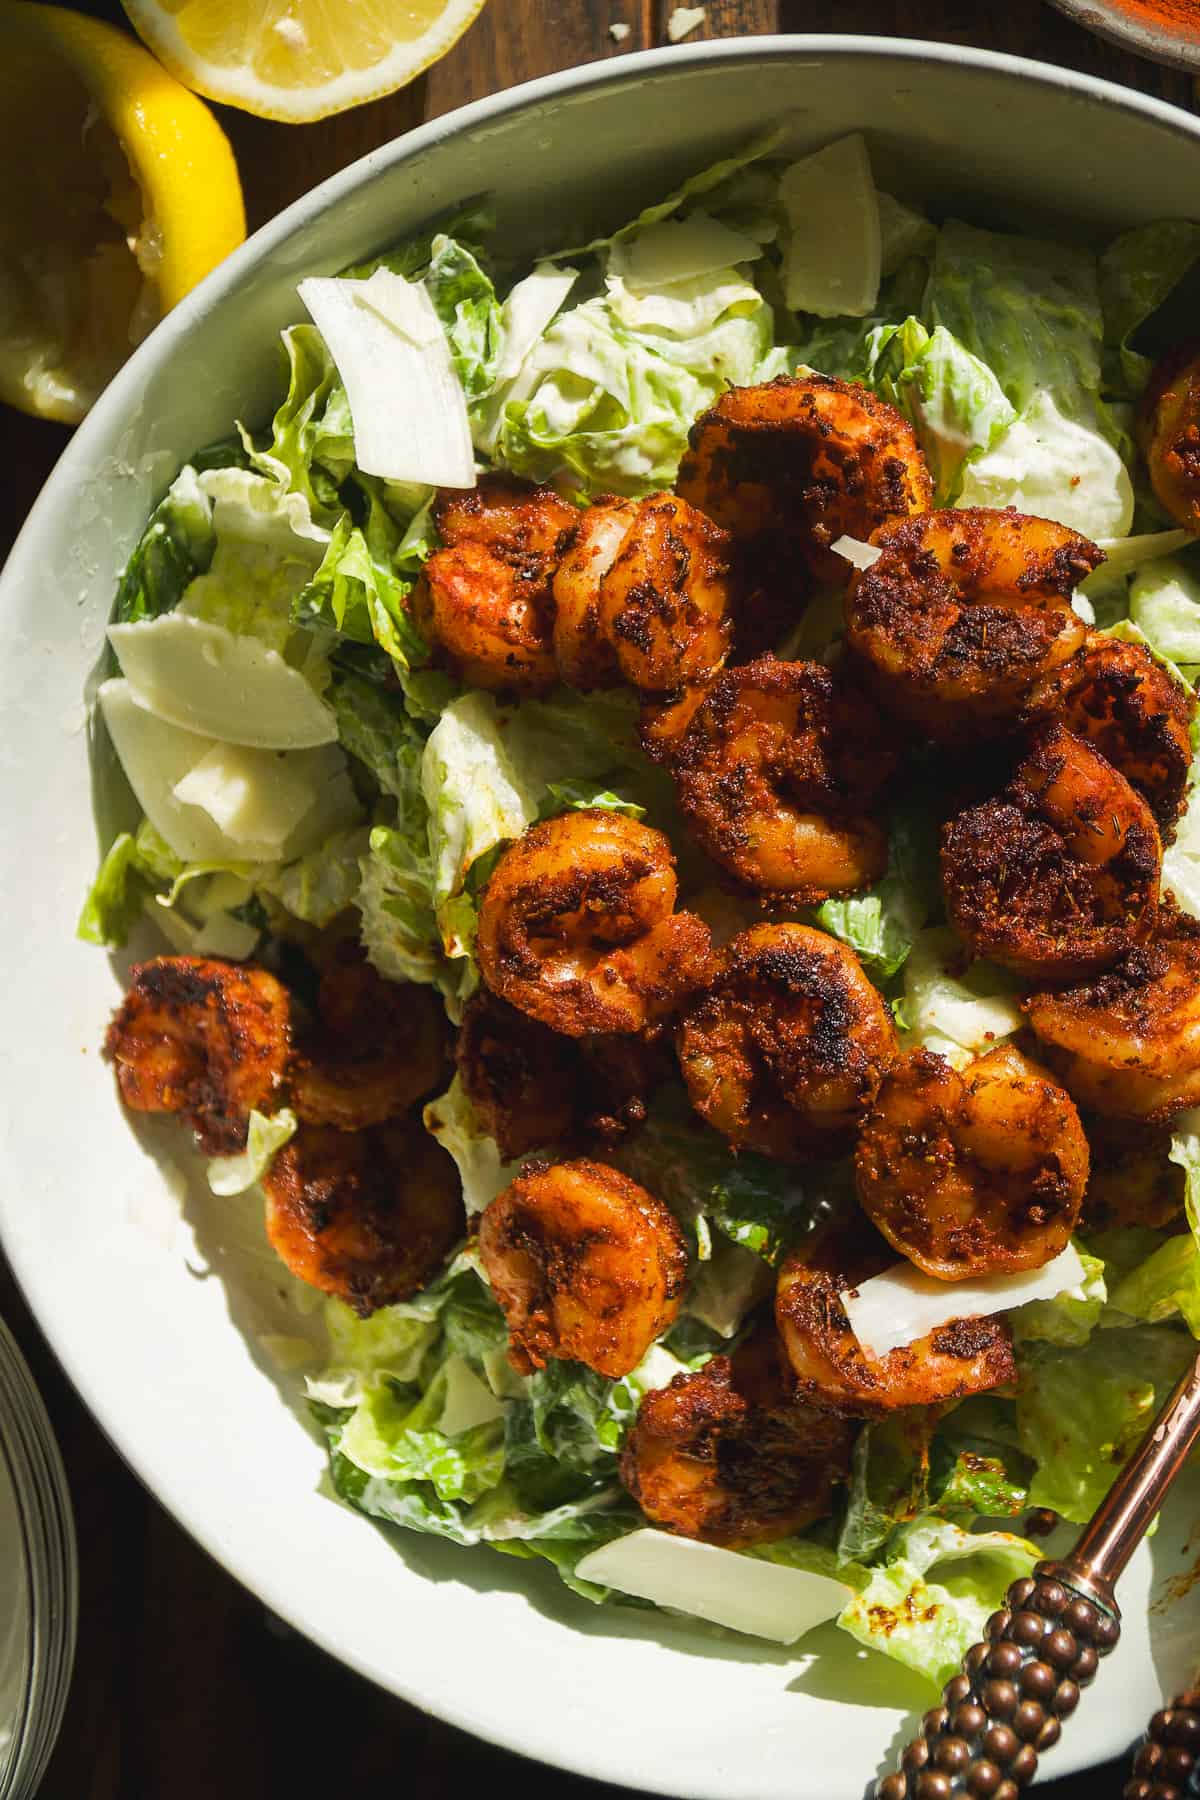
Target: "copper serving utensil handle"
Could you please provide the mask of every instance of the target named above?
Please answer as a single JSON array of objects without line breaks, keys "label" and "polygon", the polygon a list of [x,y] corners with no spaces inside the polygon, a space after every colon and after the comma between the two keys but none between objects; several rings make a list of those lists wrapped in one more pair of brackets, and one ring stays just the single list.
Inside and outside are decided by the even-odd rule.
[{"label": "copper serving utensil handle", "polygon": [[[899,1770],[881,1779],[873,1789],[875,1800],[1014,1800],[1036,1773],[1039,1757],[1054,1746],[1103,1656],[1114,1648],[1120,1636],[1120,1615],[1113,1590],[1200,1433],[1200,1354],[1171,1395],[1073,1548],[1064,1559],[1039,1562],[1032,1575],[1010,1585],[1003,1607],[986,1623],[986,1639],[967,1652],[961,1672],[945,1686],[941,1705],[924,1715],[921,1734],[905,1750]],[[1167,1800],[1167,1788],[1130,1786],[1131,1800]]]}]

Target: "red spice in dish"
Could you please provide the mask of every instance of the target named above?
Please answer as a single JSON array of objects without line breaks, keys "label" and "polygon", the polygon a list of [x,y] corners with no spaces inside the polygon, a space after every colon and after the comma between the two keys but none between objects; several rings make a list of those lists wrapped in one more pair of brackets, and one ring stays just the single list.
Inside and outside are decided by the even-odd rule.
[{"label": "red spice in dish", "polygon": [[1190,33],[1200,37],[1200,0],[1113,0],[1113,9],[1141,22],[1180,32]]}]

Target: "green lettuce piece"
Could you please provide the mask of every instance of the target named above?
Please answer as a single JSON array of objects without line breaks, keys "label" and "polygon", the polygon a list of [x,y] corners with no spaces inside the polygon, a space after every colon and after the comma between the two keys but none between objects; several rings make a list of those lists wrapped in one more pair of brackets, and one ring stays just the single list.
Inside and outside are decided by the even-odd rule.
[{"label": "green lettuce piece", "polygon": [[609,491],[638,495],[671,484],[692,423],[731,383],[748,384],[778,370],[772,362],[773,314],[757,289],[731,269],[677,283],[672,290],[642,295],[613,276],[605,291],[559,313],[527,355],[506,399],[496,434],[497,458],[515,472],[540,481],[567,474],[588,494]]},{"label": "green lettuce piece", "polygon": [[929,1498],[931,1418],[919,1412],[902,1411],[886,1419],[863,1426],[855,1443],[846,1500],[846,1509],[837,1543],[839,1561],[870,1561],[899,1525],[913,1521],[925,1508]]},{"label": "green lettuce piece", "polygon": [[509,1183],[517,1172],[519,1164],[504,1162],[495,1139],[483,1129],[460,1075],[456,1073],[447,1092],[425,1105],[423,1117],[426,1128],[453,1158],[458,1168],[466,1211],[469,1218],[481,1212]]},{"label": "green lettuce piece", "polygon": [[381,1380],[368,1387],[343,1429],[338,1450],[367,1474],[396,1483],[429,1483],[440,1501],[472,1503],[502,1479],[505,1463],[503,1420],[482,1424],[452,1437],[437,1428],[445,1397],[444,1373],[414,1402],[411,1388]]},{"label": "green lettuce piece", "polygon": [[894,275],[909,258],[930,256],[936,243],[936,227],[925,215],[889,193],[877,189],[881,244],[881,273],[884,278]]},{"label": "green lettuce piece", "polygon": [[339,272],[345,277],[366,280],[379,268],[384,268],[409,280],[422,277],[432,261],[435,241],[442,236],[453,239],[466,251],[478,260],[486,258],[496,227],[495,206],[487,195],[473,197],[430,221],[420,231],[361,263],[349,266]]},{"label": "green lettuce piece", "polygon": [[328,533],[313,521],[306,500],[263,475],[244,469],[217,469],[199,476],[200,485],[212,501],[215,548],[207,568],[195,576],[179,599],[178,610],[236,633],[254,635],[299,668],[320,688],[328,677],[324,660],[307,632],[296,632],[292,605],[325,555]]},{"label": "green lettuce piece", "polygon": [[414,584],[411,572],[418,562],[408,542],[409,532],[424,533],[428,515],[423,505],[406,530],[397,525],[382,497],[381,485],[359,478],[367,503],[366,523],[358,526],[345,511],[335,525],[319,566],[294,600],[291,614],[296,623],[363,645],[377,645],[401,674],[429,660],[429,648],[411,618],[408,600]]},{"label": "green lettuce piece", "polygon": [[[777,126],[758,134],[738,150],[688,177],[664,198],[643,208],[635,217],[610,234],[558,253],[563,258],[578,259],[605,250],[668,218],[687,215],[693,201],[703,200],[705,210],[736,225],[745,214],[758,215],[774,210],[778,175],[756,170],[752,167],[772,155],[786,137],[786,129]],[[758,175],[759,179],[747,187],[746,174]]]},{"label": "green lettuce piece", "polygon": [[1130,340],[1200,257],[1200,223],[1173,218],[1135,227],[1118,236],[1099,258],[1099,282],[1103,307],[1105,352],[1104,369],[1107,389],[1116,396],[1135,400],[1145,386],[1153,361],[1133,349]]},{"label": "green lettuce piece", "polygon": [[1019,414],[1043,391],[1055,395],[1066,410],[1073,413],[1081,397],[1099,394],[1103,324],[1095,256],[1066,242],[1053,242],[982,230],[953,219],[939,233],[924,307],[933,326],[941,325],[996,374],[1011,404]]},{"label": "green lettuce piece", "polygon": [[143,913],[145,904],[157,885],[157,875],[142,856],[134,834],[123,832],[116,837],[106,853],[81,909],[75,933],[83,941],[103,947],[114,948],[124,945],[131,929]]},{"label": "green lettuce piece", "polygon": [[813,914],[817,924],[854,949],[876,980],[887,980],[902,968],[917,936],[941,903],[937,878],[937,825],[932,809],[918,797],[908,795],[893,807],[890,833],[888,871],[881,881],[865,893],[822,903]]},{"label": "green lettuce piece", "polygon": [[1185,1171],[1185,1206],[1188,1230],[1165,1238],[1145,1259],[1126,1271],[1110,1296],[1113,1311],[1151,1324],[1180,1316],[1194,1336],[1200,1339],[1200,1137],[1191,1132],[1178,1132],[1172,1138],[1169,1158]]},{"label": "green lettuce piece", "polygon": [[441,951],[432,897],[432,878],[425,819],[402,826],[376,826],[370,831],[368,855],[360,863],[360,881],[356,902],[361,914],[360,935],[370,961],[387,979],[436,985],[448,998],[461,996],[469,967],[453,968]]},{"label": "green lettuce piece", "polygon": [[645,1124],[611,1159],[666,1202],[693,1236],[702,1262],[710,1255],[712,1230],[771,1264],[777,1262],[791,1243],[841,1190],[839,1173],[817,1164],[800,1175],[795,1169],[751,1152],[733,1153],[719,1136],[699,1120],[681,1087],[670,1083],[654,1094]]},{"label": "green lettuce piece", "polygon": [[1024,1027],[1024,1017],[1019,1008],[1019,984],[1007,972],[985,961],[972,962],[951,930],[939,927],[918,932],[904,967],[903,1023],[913,1044],[943,1054],[958,1068]]},{"label": "green lettuce piece", "polygon": [[529,1407],[528,1421],[536,1447],[562,1467],[592,1473],[599,1464],[610,1472],[646,1392],[667,1386],[674,1377],[688,1368],[661,1345],[654,1345],[631,1374],[611,1382],[583,1364],[553,1359],[529,1378],[527,1385],[528,1399],[515,1405]]},{"label": "green lettuce piece", "polygon": [[1017,416],[986,451],[968,465],[959,496],[960,504],[1016,507],[1058,520],[1095,538],[1125,536],[1133,517],[1134,497],[1129,473],[1113,444],[1100,396],[1103,325],[1096,261],[1091,253],[1072,246],[985,231],[951,220],[939,234],[923,310],[931,327],[942,326],[995,375]]},{"label": "green lettuce piece", "polygon": [[322,929],[357,900],[360,887],[362,863],[369,850],[369,832],[360,828],[334,834],[316,849],[292,862],[256,875],[255,888],[258,893],[269,895],[294,918]]},{"label": "green lettuce piece", "polygon": [[432,1305],[425,1303],[425,1295],[416,1296],[416,1300],[379,1309],[363,1318],[335,1297],[325,1302],[324,1316],[329,1343],[329,1362],[320,1376],[306,1379],[306,1392],[312,1401],[342,1409],[355,1407],[366,1390],[384,1377],[395,1383],[416,1382],[428,1351],[439,1335],[439,1322],[444,1296],[439,1294]]},{"label": "green lettuce piece", "polygon": [[246,1148],[238,1154],[210,1158],[206,1173],[209,1187],[216,1196],[229,1197],[243,1194],[260,1182],[269,1169],[276,1154],[294,1135],[298,1127],[296,1115],[287,1107],[268,1117],[252,1109],[249,1116]]},{"label": "green lettuce piece", "polygon": [[1138,1326],[1126,1330],[1097,1330],[1082,1348],[1030,1342],[1020,1348],[1016,1417],[1020,1446],[1037,1466],[1029,1491],[1029,1505],[1049,1508],[1080,1524],[1090,1517],[1196,1350],[1189,1335],[1166,1326]]},{"label": "green lettuce piece", "polygon": [[469,408],[490,392],[496,377],[503,341],[501,311],[493,282],[470,247],[443,232],[433,239],[430,260],[422,279],[445,333]]},{"label": "green lettuce piece", "polygon": [[1106,1282],[1104,1261],[1076,1244],[1084,1270],[1084,1279],[1079,1286],[1046,1300],[1032,1301],[1010,1312],[1007,1317],[1017,1343],[1036,1339],[1065,1346],[1079,1346],[1087,1343],[1100,1320],[1109,1297]]},{"label": "green lettuce piece", "polygon": [[1167,556],[1143,563],[1134,575],[1129,587],[1129,616],[1153,649],[1176,665],[1188,665],[1193,671],[1200,663],[1200,579],[1190,561],[1178,556]]},{"label": "green lettuce piece", "polygon": [[273,418],[270,441],[264,448],[248,450],[252,467],[290,491],[304,495],[314,521],[331,527],[343,509],[338,491],[352,471],[354,459],[352,424],[345,392],[332,359],[316,326],[301,324],[283,330],[282,342],[289,369],[288,393]]},{"label": "green lettuce piece", "polygon": [[181,470],[153,512],[120,577],[113,609],[114,623],[134,623],[175,609],[190,583],[211,564],[216,545],[211,498],[202,485],[196,468],[190,463]]},{"label": "green lettuce piece", "polygon": [[872,335],[867,383],[909,417],[933,477],[937,505],[951,504],[962,488],[965,464],[989,451],[1017,418],[1016,411],[991,368],[940,324],[929,332],[919,319],[912,316],[896,327],[885,327]]},{"label": "green lettuce piece", "polygon": [[862,1644],[882,1652],[940,1686],[956,1672],[967,1649],[981,1638],[987,1618],[998,1608],[1011,1581],[1028,1574],[1042,1553],[1024,1539],[1002,1532],[969,1533],[953,1522],[924,1516],[896,1533],[888,1547],[888,1561],[870,1571],[868,1580],[839,1616],[838,1624]]}]

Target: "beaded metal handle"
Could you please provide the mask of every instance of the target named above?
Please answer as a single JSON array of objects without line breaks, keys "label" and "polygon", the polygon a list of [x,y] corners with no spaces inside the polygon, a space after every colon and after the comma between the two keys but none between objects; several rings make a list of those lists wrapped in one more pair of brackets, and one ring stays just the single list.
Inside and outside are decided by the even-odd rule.
[{"label": "beaded metal handle", "polygon": [[[921,1735],[905,1751],[899,1771],[883,1778],[874,1789],[876,1800],[1014,1800],[1036,1773],[1039,1756],[1054,1746],[1103,1656],[1114,1648],[1121,1632],[1113,1589],[1200,1433],[1200,1356],[1196,1357],[1070,1554],[1062,1561],[1044,1562],[1009,1588],[1003,1608],[988,1621],[985,1641],[969,1650],[960,1673],[944,1689],[942,1704],[924,1716]],[[1188,1789],[1134,1783],[1127,1791],[1130,1800],[1171,1800]]]},{"label": "beaded metal handle", "polygon": [[1156,1713],[1150,1722],[1146,1741],[1136,1754],[1133,1776],[1124,1789],[1123,1800],[1187,1800],[1200,1791],[1200,1686],[1179,1695],[1168,1708]]}]

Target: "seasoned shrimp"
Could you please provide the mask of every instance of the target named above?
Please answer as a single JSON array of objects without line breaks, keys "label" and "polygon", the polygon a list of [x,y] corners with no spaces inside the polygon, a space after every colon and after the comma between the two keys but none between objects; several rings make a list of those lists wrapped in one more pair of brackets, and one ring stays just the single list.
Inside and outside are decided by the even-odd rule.
[{"label": "seasoned shrimp", "polygon": [[846,597],[847,641],[867,669],[877,694],[889,710],[931,738],[958,742],[1001,730],[1017,716],[1036,680],[1066,662],[1083,644],[1086,627],[1070,606],[1073,589],[1102,559],[1098,547],[1061,524],[1008,511],[965,508],[931,512],[883,526],[871,540],[883,552],[872,566],[855,574]]},{"label": "seasoned shrimp", "polygon": [[465,1011],[456,1045],[457,1069],[483,1130],[494,1138],[505,1161],[513,1161],[529,1151],[560,1143],[571,1134],[576,1122],[576,1099],[582,1076],[582,1064],[575,1044],[491,994],[483,991],[472,999]]},{"label": "seasoned shrimp", "polygon": [[420,630],[468,685],[493,690],[539,691],[553,685],[556,675],[552,641],[553,619],[551,580],[578,521],[578,512],[549,488],[532,488],[505,475],[486,475],[475,490],[443,494],[435,513],[444,546],[428,559],[413,595],[414,616]]},{"label": "seasoned shrimp", "polygon": [[700,1115],[733,1144],[788,1161],[839,1147],[871,1102],[883,1075],[898,1053],[889,1007],[865,975],[854,952],[823,932],[797,924],[759,925],[739,934],[717,955],[712,980],[687,1009],[678,1028],[678,1055],[692,1104]]},{"label": "seasoned shrimp", "polygon": [[1142,397],[1136,420],[1136,434],[1156,497],[1168,514],[1187,530],[1200,533],[1200,344],[1190,342],[1180,345],[1163,357],[1153,370]]},{"label": "seasoned shrimp", "polygon": [[318,1000],[321,1027],[304,1041],[291,1066],[291,1102],[299,1118],[313,1125],[331,1125],[347,1131],[378,1124],[403,1112],[440,1085],[448,1068],[446,1023],[443,1009],[433,989],[383,980],[353,944],[341,946],[321,975]]},{"label": "seasoned shrimp", "polygon": [[910,426],[896,410],[861,386],[827,376],[808,374],[730,390],[693,425],[676,484],[678,494],[733,534],[750,554],[751,565],[769,565],[779,580],[796,583],[797,562],[818,580],[843,585],[850,566],[829,547],[844,534],[866,539],[884,521],[928,510],[933,498],[931,478]]},{"label": "seasoned shrimp", "polygon": [[704,975],[709,944],[708,928],[690,914],[673,912],[678,887],[673,856],[666,836],[621,814],[585,808],[532,826],[502,857],[488,883],[480,907],[477,951],[484,980],[492,991],[532,1017],[573,1038],[595,1032],[633,1033],[669,1012]]},{"label": "seasoned shrimp", "polygon": [[357,1132],[305,1124],[276,1155],[264,1180],[267,1237],[283,1262],[300,1280],[343,1300],[362,1316],[408,1298],[432,1278],[466,1228],[460,1181],[453,1161],[417,1121],[407,1118]]},{"label": "seasoned shrimp", "polygon": [[1088,1233],[1127,1227],[1167,1229],[1184,1220],[1186,1178],[1184,1168],[1170,1160],[1171,1132],[1169,1126],[1149,1126],[1133,1121],[1090,1117],[1085,1120],[1091,1154],[1089,1181],[1080,1221],[1080,1229]]},{"label": "seasoned shrimp", "polygon": [[1026,706],[1027,719],[1057,718],[1069,731],[1091,743],[1148,802],[1164,838],[1183,810],[1191,760],[1190,730],[1196,710],[1196,697],[1142,646],[1092,631],[1079,654],[1034,686]]},{"label": "seasoned shrimp", "polygon": [[850,680],[818,663],[785,663],[766,657],[722,674],[692,720],[671,763],[681,810],[690,832],[712,858],[751,889],[789,895],[796,903],[811,903],[868,885],[886,871],[887,846],[884,828],[870,813],[897,764],[894,741],[872,705]]},{"label": "seasoned shrimp", "polygon": [[1145,944],[1134,948],[1110,970],[1077,987],[1032,993],[1023,1005],[1048,1061],[1078,1102],[1104,1116],[1161,1123],[1200,1103],[1200,922],[1171,908],[1164,908],[1156,934]]},{"label": "seasoned shrimp", "polygon": [[663,493],[639,502],[617,555],[600,583],[600,625],[613,649],[623,678],[644,695],[662,695],[705,683],[723,666],[731,635],[728,536],[707,517],[676,496]]},{"label": "seasoned shrimp", "polygon": [[701,1370],[677,1375],[666,1388],[646,1393],[620,1459],[620,1476],[650,1521],[683,1536],[731,1548],[788,1537],[831,1512],[835,1484],[847,1476],[853,1435],[845,1422],[799,1403],[784,1369],[777,1336],[770,1327],[730,1356],[715,1356]]},{"label": "seasoned shrimp", "polygon": [[1035,980],[1069,980],[1106,968],[1153,931],[1158,905],[1162,845],[1148,805],[1100,754],[1057,722],[1038,728],[1004,795],[964,810],[943,829],[940,859],[949,921],[974,952]]},{"label": "seasoned shrimp", "polygon": [[852,1331],[840,1296],[893,1263],[893,1252],[862,1218],[822,1230],[782,1263],[776,1293],[776,1323],[801,1397],[820,1408],[848,1417],[880,1417],[902,1408],[940,1405],[1011,1382],[1017,1375],[1009,1329],[996,1315],[959,1319],[880,1358],[866,1351]]},{"label": "seasoned shrimp", "polygon": [[1074,1104],[1046,1072],[1005,1043],[958,1073],[942,1056],[923,1050],[910,1054],[886,1075],[860,1133],[856,1155],[856,1182],[862,1208],[893,1247],[929,1275],[947,1281],[1015,1273],[1040,1267],[1065,1249],[1078,1217],[1088,1177],[1088,1145]]},{"label": "seasoned shrimp", "polygon": [[601,608],[601,588],[633,524],[638,507],[635,501],[605,496],[588,506],[580,516],[575,536],[557,568],[553,585],[554,605],[553,652],[561,680],[582,691],[614,685],[621,679],[616,653],[607,632]]},{"label": "seasoned shrimp", "polygon": [[266,970],[188,956],[158,958],[132,967],[128,992],[107,1030],[103,1054],[114,1063],[122,1100],[133,1111],[184,1114],[202,1150],[211,1156],[244,1148],[250,1111],[269,1112],[282,1095],[291,1049],[290,1005],[286,990]]},{"label": "seasoned shrimp", "polygon": [[678,1314],[686,1282],[687,1248],[680,1227],[666,1205],[623,1174],[606,1165],[583,1159],[559,1164],[531,1163],[485,1210],[480,1221],[479,1248],[486,1274],[509,1327],[509,1361],[520,1374],[530,1374],[553,1357],[581,1362],[612,1380],[628,1374]]}]

